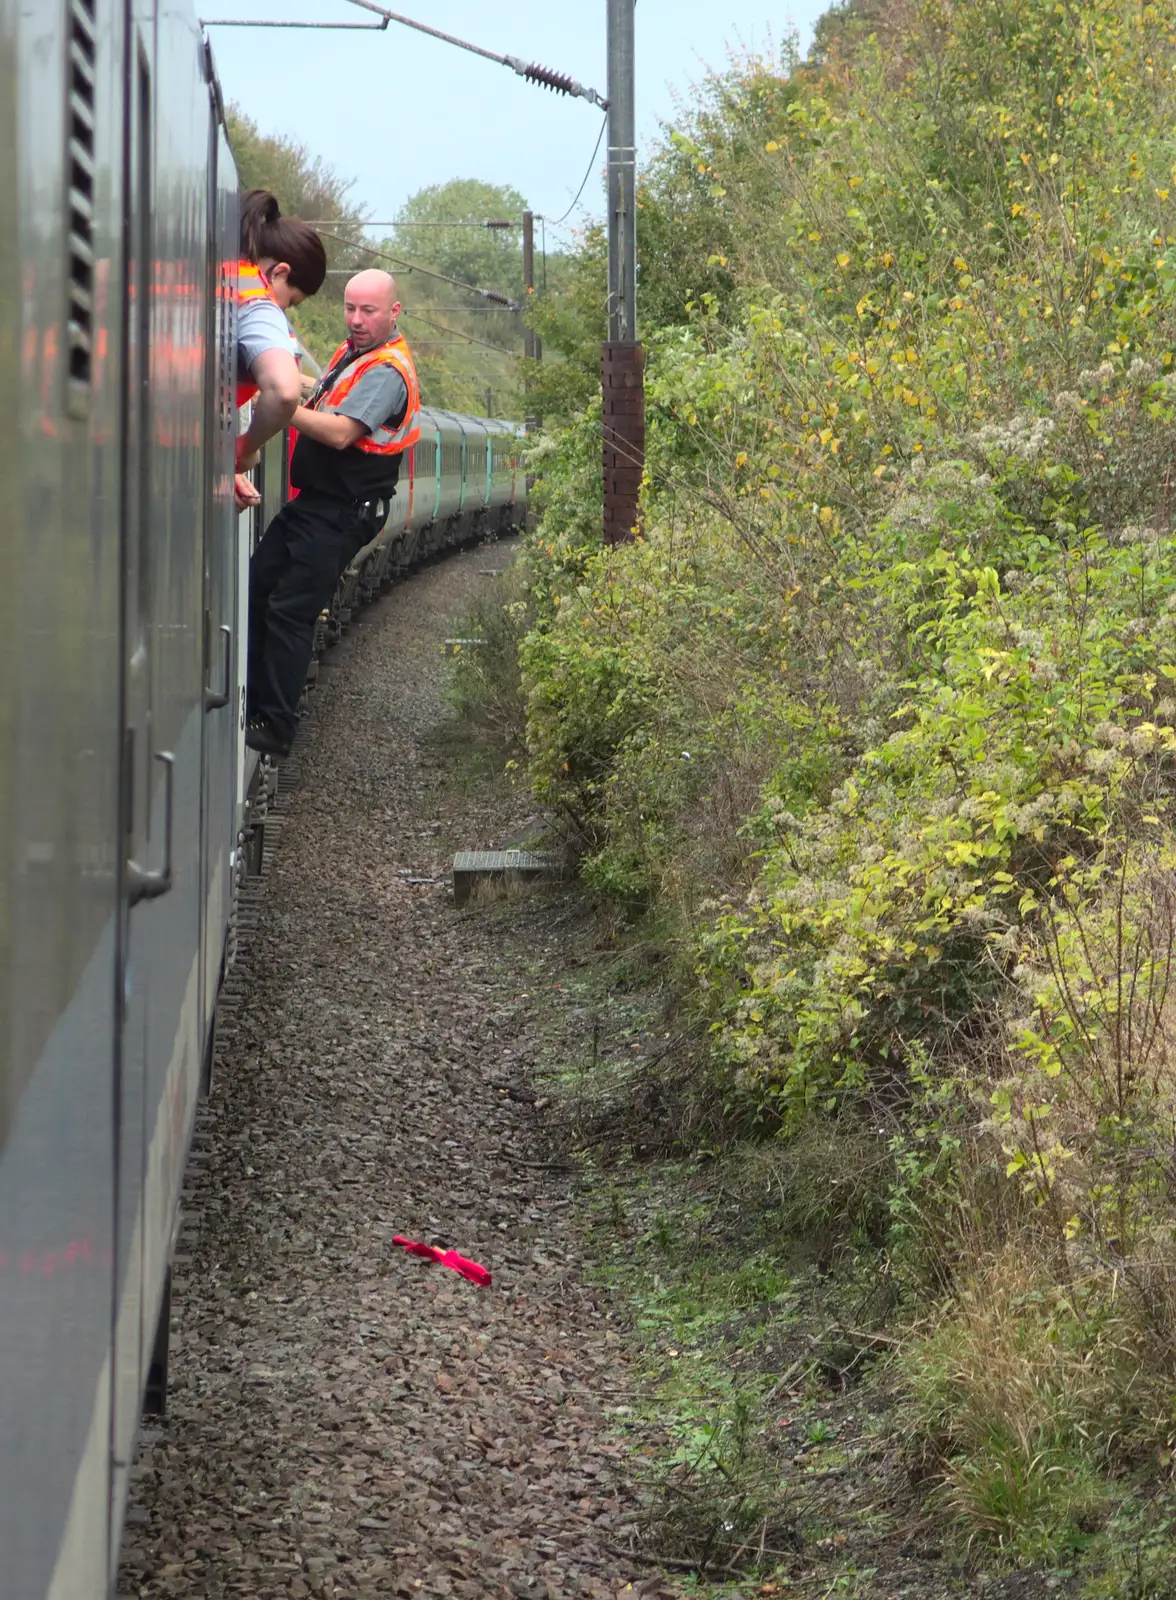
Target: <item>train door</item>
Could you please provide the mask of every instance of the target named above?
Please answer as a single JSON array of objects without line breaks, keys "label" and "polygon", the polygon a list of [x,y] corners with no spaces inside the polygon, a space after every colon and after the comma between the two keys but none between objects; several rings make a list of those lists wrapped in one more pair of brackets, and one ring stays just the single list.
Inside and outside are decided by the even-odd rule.
[{"label": "train door", "polygon": [[[142,922],[147,904],[170,888],[171,767],[155,750],[150,641],[150,337],[152,308],[153,68],[151,9],[145,0],[128,0],[123,171],[123,241],[125,268],[122,347],[120,537],[123,586],[121,605],[121,753],[122,901],[117,958],[118,987],[122,1008],[117,1083],[117,1177],[112,1450],[111,1549],[117,1551],[140,1409],[143,1349],[143,1238],[141,1206],[145,1177],[148,996],[147,945]],[[152,800],[161,768],[164,782],[163,827],[154,826]]]}]

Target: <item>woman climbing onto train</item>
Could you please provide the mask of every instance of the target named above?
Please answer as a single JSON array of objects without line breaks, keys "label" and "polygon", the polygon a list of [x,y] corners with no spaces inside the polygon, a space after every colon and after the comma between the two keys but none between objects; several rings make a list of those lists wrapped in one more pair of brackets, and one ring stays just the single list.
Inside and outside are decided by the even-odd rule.
[{"label": "woman climbing onto train", "polygon": [[326,254],[321,238],[306,222],[282,216],[276,197],[267,190],[253,189],[242,195],[240,211],[240,260],[238,264],[238,407],[253,399],[251,422],[237,440],[235,496],[239,510],[257,502],[256,492],[242,471],[255,463],[261,447],[288,424],[303,394],[294,338],[285,315],[288,309],[318,292],[326,277]]}]

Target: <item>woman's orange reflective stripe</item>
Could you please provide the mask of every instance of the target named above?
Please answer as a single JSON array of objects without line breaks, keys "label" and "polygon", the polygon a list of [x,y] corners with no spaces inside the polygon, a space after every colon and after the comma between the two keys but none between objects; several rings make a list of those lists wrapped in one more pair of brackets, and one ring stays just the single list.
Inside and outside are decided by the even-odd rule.
[{"label": "woman's orange reflective stripe", "polygon": [[[243,259],[237,262],[238,287],[237,292],[238,304],[243,305],[261,298],[269,298],[277,304],[261,271],[255,263]],[[259,392],[258,386],[249,378],[237,381],[236,402],[238,409],[254,398]]]}]

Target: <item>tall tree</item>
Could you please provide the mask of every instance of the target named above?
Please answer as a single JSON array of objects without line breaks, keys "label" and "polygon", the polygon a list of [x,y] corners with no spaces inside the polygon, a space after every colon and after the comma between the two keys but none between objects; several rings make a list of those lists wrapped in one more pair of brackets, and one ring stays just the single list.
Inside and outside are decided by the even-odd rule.
[{"label": "tall tree", "polygon": [[[498,308],[471,290],[486,289],[522,303],[521,217],[527,202],[518,190],[470,179],[456,179],[417,191],[402,207],[392,234],[381,246],[388,254],[456,281],[447,283],[410,268],[395,267],[405,309],[405,329],[416,353],[424,391],[437,405],[515,417],[522,415],[519,361],[524,336],[520,312]],[[486,228],[487,222],[508,222],[506,228]]]},{"label": "tall tree", "polygon": [[229,137],[243,188],[264,187],[276,193],[285,212],[311,220],[329,219],[348,228],[362,225],[363,211],[348,198],[353,182],[343,179],[302,144],[263,134],[254,121],[235,104],[228,107],[226,115]]}]

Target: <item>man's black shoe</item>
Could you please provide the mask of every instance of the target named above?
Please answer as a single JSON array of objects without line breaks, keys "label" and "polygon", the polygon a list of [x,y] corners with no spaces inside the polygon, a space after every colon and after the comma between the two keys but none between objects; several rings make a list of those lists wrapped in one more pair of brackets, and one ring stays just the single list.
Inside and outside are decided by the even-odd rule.
[{"label": "man's black shoe", "polygon": [[245,732],[245,742],[248,747],[262,754],[285,758],[290,752],[290,743],[281,739],[266,718],[256,716],[248,719]]}]

